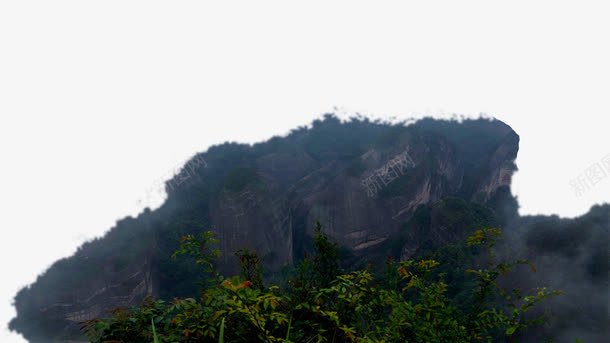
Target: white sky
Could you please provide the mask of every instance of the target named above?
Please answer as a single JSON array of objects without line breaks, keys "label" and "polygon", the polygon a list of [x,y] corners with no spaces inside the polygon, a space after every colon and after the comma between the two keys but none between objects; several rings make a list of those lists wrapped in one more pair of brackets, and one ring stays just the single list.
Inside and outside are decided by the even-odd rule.
[{"label": "white sky", "polygon": [[[201,1],[46,1],[8,0],[0,2],[0,271],[0,322],[3,327],[14,314],[11,298],[19,288],[30,282],[56,259],[71,254],[83,240],[103,234],[117,219],[140,212],[139,200],[161,178],[194,153],[227,140],[243,142],[260,141],[308,123],[336,106],[349,113],[358,112],[381,118],[486,113],[505,121],[522,136],[513,189],[520,199],[522,214],[539,213],[573,216],[585,213],[592,204],[610,200],[610,176],[577,197],[568,183],[610,153],[609,86],[608,1],[526,1],[370,2],[373,6],[354,1],[308,1],[296,6],[286,1],[232,1],[203,5]],[[0,332],[0,342],[23,342],[5,331]]]}]

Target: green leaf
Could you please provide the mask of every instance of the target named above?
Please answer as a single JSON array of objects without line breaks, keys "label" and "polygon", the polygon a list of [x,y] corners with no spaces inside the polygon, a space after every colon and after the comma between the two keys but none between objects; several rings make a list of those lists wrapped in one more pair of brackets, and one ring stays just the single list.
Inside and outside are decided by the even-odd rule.
[{"label": "green leaf", "polygon": [[219,337],[219,343],[224,343],[224,331],[225,321],[225,317],[223,317],[221,321]]},{"label": "green leaf", "polygon": [[153,342],[156,343],[160,343],[159,339],[156,333],[154,322],[154,321],[151,317],[151,323],[153,335]]}]

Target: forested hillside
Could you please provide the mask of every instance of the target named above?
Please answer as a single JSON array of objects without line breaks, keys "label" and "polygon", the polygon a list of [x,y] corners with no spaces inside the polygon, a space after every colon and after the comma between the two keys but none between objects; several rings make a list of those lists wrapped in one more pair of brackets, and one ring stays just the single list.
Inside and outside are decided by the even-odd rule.
[{"label": "forested hillside", "polygon": [[197,282],[210,278],[192,255],[170,258],[184,243],[184,237],[195,237],[210,230],[218,240],[219,256],[213,260],[213,268],[227,277],[244,271],[236,252],[256,251],[264,285],[283,285],[297,273],[305,258],[317,255],[315,223],[319,221],[328,240],[337,243],[338,265],[342,272],[367,270],[374,278],[381,277],[389,259],[398,264],[422,259],[438,261],[431,276],[444,278],[448,300],[456,310],[467,305],[476,281],[465,271],[485,261],[481,251],[468,246],[465,240],[478,230],[502,227],[503,235],[496,247],[498,260],[531,259],[537,272],[516,268],[509,277],[498,278],[499,285],[529,291],[537,285],[565,291],[563,295],[547,299],[536,311],[549,314],[545,325],[519,332],[520,341],[537,342],[551,337],[559,342],[573,342],[579,336],[587,342],[602,342],[607,335],[609,205],[596,206],[584,217],[569,220],[552,217],[519,217],[518,204],[510,190],[520,138],[508,125],[496,120],[484,119],[457,121],[424,119],[408,125],[358,119],[342,122],[330,114],[310,125],[253,145],[224,142],[194,156],[176,176],[166,182],[167,200],[160,208],[121,220],[102,237],[82,245],[73,256],[56,262],[31,285],[21,290],[15,297],[17,316],[9,326],[33,342],[46,342],[85,337],[80,329],[82,322],[109,316],[113,309],[139,305],[150,296],[167,301],[177,298],[200,298],[202,284]]}]

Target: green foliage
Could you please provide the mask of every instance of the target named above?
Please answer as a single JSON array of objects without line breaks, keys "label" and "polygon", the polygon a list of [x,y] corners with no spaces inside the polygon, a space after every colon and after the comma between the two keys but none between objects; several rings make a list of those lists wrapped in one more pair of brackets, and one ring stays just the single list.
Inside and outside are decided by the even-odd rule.
[{"label": "green foliage", "polygon": [[[409,169],[406,177],[392,181],[374,202],[375,206],[391,208],[390,198],[398,195],[409,196],[412,187],[421,185],[421,178],[428,178],[442,197],[451,196],[472,200],[495,166],[492,162],[500,144],[516,148],[518,137],[505,124],[483,120],[466,120],[462,123],[427,119],[405,127],[360,118],[342,123],[330,115],[308,127],[300,127],[287,135],[251,145],[231,143],[212,146],[202,155],[208,166],[198,169],[183,186],[178,178],[164,186],[169,195],[163,206],[153,211],[147,209],[137,217],[120,220],[105,236],[86,243],[71,257],[55,263],[32,284],[19,291],[15,298],[16,318],[11,321],[10,329],[19,332],[32,342],[80,340],[73,324],[65,320],[66,307],[51,306],[60,303],[79,304],[83,295],[98,290],[93,286],[102,281],[119,288],[112,288],[114,294],[129,295],[134,285],[124,285],[124,275],[132,275],[144,265],[149,268],[160,298],[169,301],[174,297],[199,300],[201,292],[197,281],[203,279],[207,288],[217,288],[216,278],[195,263],[196,256],[185,254],[174,261],[169,257],[181,244],[179,237],[187,235],[198,236],[206,227],[224,225],[226,219],[219,219],[211,212],[223,197],[244,188],[253,190],[264,184],[266,196],[300,203],[303,194],[323,195],[325,184],[342,184],[346,175],[361,177],[372,166],[370,157],[379,154],[380,163],[392,156],[397,147],[408,145],[421,167]],[[516,255],[536,260],[555,287],[571,290],[564,301],[552,304],[558,314],[545,331],[557,336],[584,329],[605,337],[606,325],[605,317],[608,279],[608,205],[592,208],[592,212],[580,219],[562,219],[551,217],[518,217],[516,204],[507,186],[503,194],[489,200],[496,214],[506,213],[506,217],[524,227],[523,238],[510,246]],[[452,304],[462,310],[472,305],[469,301],[476,280],[473,274],[465,274],[474,253],[483,249],[452,243],[463,239],[473,228],[503,226],[508,221],[490,222],[488,210],[457,199],[428,204],[385,242],[366,249],[366,254],[349,256],[349,251],[341,250],[341,256],[352,266],[362,265],[370,260],[380,268],[388,254],[398,259],[408,240],[417,240],[417,258],[435,259],[441,263],[428,277],[441,277],[448,286],[446,293]],[[290,212],[293,247],[289,254],[299,261],[314,242],[305,232],[309,209],[306,204],[301,211]],[[281,292],[290,295],[293,304],[300,291],[306,300],[313,294],[307,287],[297,288],[296,275],[300,273],[306,282],[321,283],[313,270],[315,256],[308,256],[302,264],[296,264],[292,282]],[[459,177],[448,180],[438,173],[440,160],[455,166]],[[303,320],[295,315],[290,335],[293,342]],[[265,275],[283,285],[286,275]],[[524,276],[518,280],[521,285],[537,284]],[[307,175],[306,182],[295,189],[290,188]],[[89,304],[101,304],[106,292]],[[441,237],[432,229],[447,228]],[[512,201],[509,212],[505,210],[507,200]],[[598,290],[599,295],[589,292],[590,288]],[[257,221],[248,221],[247,225],[258,225]],[[265,212],[265,218],[276,218]],[[336,226],[347,225],[337,221]]]},{"label": "green foliage", "polygon": [[224,343],[224,334],[225,322],[225,318],[223,317],[221,321],[220,329],[219,338],[218,342],[220,343]]},{"label": "green foliage", "polygon": [[157,336],[155,327],[154,323],[154,319],[151,318],[151,324],[153,336],[153,343],[160,343],[158,336]]},{"label": "green foliage", "polygon": [[[385,280],[376,279],[367,269],[340,274],[337,246],[322,231],[320,223],[316,223],[315,236],[315,257],[302,260],[284,291],[278,286],[265,286],[260,275],[259,259],[254,251],[242,250],[237,254],[242,265],[242,275],[224,279],[219,276],[204,290],[200,299],[176,299],[169,304],[159,300],[148,299],[138,308],[116,310],[111,318],[90,321],[83,325],[92,343],[108,341],[136,343],[141,342],[282,342],[485,342],[499,341],[503,337],[510,341],[527,328],[542,323],[542,318],[525,316],[540,302],[560,293],[546,288],[540,288],[528,296],[521,290],[506,291],[497,284],[498,276],[508,273],[514,266],[528,262],[493,263],[493,248],[501,233],[499,229],[478,230],[466,240],[469,247],[479,246],[489,253],[488,267],[467,271],[476,286],[470,292],[472,306],[465,309],[454,306],[448,292],[449,285],[435,271],[441,266],[438,261],[431,259],[410,260],[387,263],[388,275]],[[198,236],[183,237],[181,248],[174,255],[191,254],[197,257],[195,262],[210,272],[212,261],[219,253],[209,246],[216,242],[211,233],[204,233]]]},{"label": "green foliage", "polygon": [[263,288],[262,269],[260,264],[260,260],[258,256],[254,251],[247,249],[242,249],[237,251],[235,255],[239,258],[241,269],[241,277],[246,280],[248,280],[252,283],[253,287],[261,289]]},{"label": "green foliage", "polygon": [[319,281],[319,287],[326,287],[338,274],[340,269],[339,262],[339,257],[337,244],[329,239],[327,235],[322,232],[322,228],[320,223],[316,222],[314,241],[314,247],[317,253],[313,264],[313,270],[315,274],[314,279],[315,280]]},{"label": "green foliage", "polygon": [[181,247],[172,254],[172,259],[176,259],[180,255],[189,255],[195,258],[195,262],[208,277],[206,280],[212,282],[219,279],[220,277],[219,273],[214,269],[213,263],[214,259],[220,256],[220,250],[210,246],[217,244],[218,240],[214,238],[214,234],[208,230],[197,235],[188,234],[181,237]]}]

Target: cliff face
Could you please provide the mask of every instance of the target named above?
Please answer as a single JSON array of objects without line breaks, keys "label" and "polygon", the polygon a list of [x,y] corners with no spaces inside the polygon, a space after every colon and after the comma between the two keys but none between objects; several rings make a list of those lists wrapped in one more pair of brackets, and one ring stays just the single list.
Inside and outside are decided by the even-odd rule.
[{"label": "cliff face", "polygon": [[[391,241],[399,235],[401,226],[408,222],[418,206],[436,202],[449,197],[459,197],[468,201],[486,202],[499,187],[509,185],[518,148],[518,136],[507,126],[500,122],[475,121],[463,124],[445,123],[448,127],[440,129],[434,126],[437,122],[424,122],[421,129],[392,132],[391,144],[374,144],[366,146],[356,155],[344,157],[330,145],[321,157],[315,158],[305,152],[292,154],[270,153],[255,158],[252,166],[256,171],[257,180],[237,190],[224,189],[210,201],[210,224],[218,234],[224,254],[221,260],[221,270],[236,272],[238,267],[232,253],[247,245],[263,255],[267,270],[274,271],[291,264],[295,256],[301,255],[313,233],[313,223],[317,220],[324,224],[325,232],[356,257],[373,260],[378,255],[388,255]],[[468,160],[474,150],[485,153],[474,160]],[[478,135],[485,136],[485,147],[476,146],[480,141]],[[454,131],[467,131],[457,138]],[[336,136],[350,133],[337,131]]]},{"label": "cliff face", "polygon": [[[183,234],[207,230],[216,231],[223,255],[218,261],[219,270],[229,274],[237,272],[236,251],[245,247],[256,250],[263,259],[264,268],[272,273],[290,266],[310,249],[314,221],[320,221],[329,235],[341,245],[349,262],[356,265],[389,257],[406,259],[426,245],[443,244],[464,237],[471,228],[469,223],[443,219],[442,213],[449,211],[476,211],[496,195],[497,191],[510,185],[519,139],[516,133],[503,122],[492,120],[467,120],[462,123],[427,119],[405,126],[358,120],[342,123],[330,115],[322,120],[315,121],[310,129],[301,128],[284,137],[275,137],[266,142],[253,145],[224,144],[197,155],[180,173],[166,184],[168,199],[159,210],[143,212],[139,217],[123,219],[103,238],[87,243],[73,256],[56,263],[31,286],[20,291],[16,298],[17,317],[10,326],[34,342],[75,334],[76,322],[104,315],[113,308],[139,304],[146,295],[169,297],[195,294],[193,279],[197,274],[187,262],[170,261],[169,257]],[[428,211],[425,217],[434,219],[422,227],[417,211]],[[481,215],[487,226],[496,223],[492,212]]]}]

